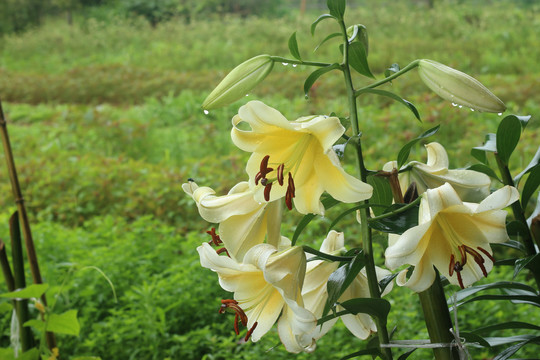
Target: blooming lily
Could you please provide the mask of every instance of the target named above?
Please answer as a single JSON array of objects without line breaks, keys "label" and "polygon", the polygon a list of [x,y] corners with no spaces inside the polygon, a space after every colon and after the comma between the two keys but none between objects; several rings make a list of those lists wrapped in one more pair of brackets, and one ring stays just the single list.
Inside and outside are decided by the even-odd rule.
[{"label": "blooming lily", "polygon": [[301,247],[291,247],[289,240],[284,237],[279,249],[269,244],[260,244],[253,247],[247,252],[242,262],[238,262],[232,258],[218,255],[209,244],[204,243],[197,249],[200,256],[201,265],[218,273],[220,284],[224,290],[234,292],[234,299],[223,300],[220,312],[231,309],[235,314],[235,330],[238,335],[238,321],[248,328],[246,340],[251,336],[252,341],[257,342],[273,325],[278,319],[278,333],[286,349],[291,352],[310,351],[314,342],[310,335],[316,325],[316,318],[312,313],[304,308],[301,293],[301,289],[305,275],[306,259]]},{"label": "blooming lily", "polygon": [[[314,260],[307,263],[306,277],[302,291],[305,307],[312,312],[318,318],[322,318],[325,304],[328,298],[327,286],[327,282],[330,276],[339,267],[339,262],[334,262],[319,260]],[[360,313],[356,315],[348,314],[340,317],[348,329],[357,337],[361,339],[366,339],[371,333],[376,331],[376,326],[370,316],[366,314]],[[370,295],[368,283],[364,269],[363,269],[339,298],[337,302],[342,302],[356,298],[369,298]],[[332,230],[323,242],[319,251],[332,255],[339,255],[345,252],[343,234]],[[317,326],[312,335],[314,339],[320,338],[335,324],[338,319],[334,318],[322,324],[322,326]],[[379,280],[386,276],[391,274],[389,271],[376,267],[377,277]],[[385,290],[384,294],[388,293],[392,288],[391,283]],[[336,311],[341,311],[345,309],[338,305]],[[308,257],[314,257],[310,253]]]},{"label": "blooming lily", "polygon": [[[341,136],[345,130],[336,117],[315,116],[303,117],[290,122],[278,111],[258,101],[251,101],[239,109],[239,113],[233,119],[232,140],[240,149],[253,153],[246,166],[250,187],[254,188],[256,202],[271,201],[284,197],[287,207],[291,210],[293,201],[295,206],[300,213],[309,213],[324,214],[324,208],[319,199],[322,193],[326,191],[337,200],[348,203],[356,202],[370,198],[372,194],[372,187],[346,173],[341,166],[332,146]],[[252,130],[240,129],[241,123],[247,123]]]},{"label": "blooming lily", "polygon": [[[449,161],[447,153],[443,146],[435,141],[426,145],[427,155],[427,163],[425,164],[414,160],[402,168],[410,170],[399,174],[399,180],[402,191],[405,191],[412,182],[416,183],[418,194],[422,194],[428,189],[436,188],[446,183],[450,183],[462,200],[469,202],[479,202],[489,195],[489,190],[491,182],[490,178],[486,175],[477,171],[457,169],[449,170]],[[386,163],[382,170],[390,171],[397,166],[396,161]]]},{"label": "blooming lily", "polygon": [[490,195],[479,204],[463,202],[449,183],[438,188],[427,190],[422,199],[419,212],[419,225],[408,230],[398,237],[389,237],[389,247],[385,250],[386,266],[392,270],[406,264],[414,265],[414,269],[409,279],[406,278],[408,270],[403,270],[396,279],[398,285],[408,287],[417,292],[421,292],[430,287],[436,275],[433,265],[452,283],[464,288],[483,277],[487,277],[493,266],[494,258],[489,243],[501,243],[508,240],[505,224],[507,212],[502,209],[519,199],[518,191],[514,187],[506,186]]},{"label": "blooming lily", "polygon": [[267,203],[256,202],[247,182],[242,182],[234,186],[226,196],[216,196],[214,190],[208,187],[199,187],[195,182],[191,181],[182,185],[183,190],[195,200],[201,217],[210,223],[219,223],[219,237],[215,232],[214,228],[210,233],[213,237],[214,244],[219,245],[221,241],[229,256],[240,261],[242,260],[248,250],[254,246],[263,243],[266,237],[267,243],[277,246],[281,239],[280,230],[282,204],[278,201]]}]

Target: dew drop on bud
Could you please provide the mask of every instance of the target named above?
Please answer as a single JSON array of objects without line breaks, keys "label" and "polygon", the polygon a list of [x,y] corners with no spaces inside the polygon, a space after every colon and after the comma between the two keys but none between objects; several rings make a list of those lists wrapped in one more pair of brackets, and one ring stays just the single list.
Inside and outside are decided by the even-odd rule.
[{"label": "dew drop on bud", "polygon": [[289,64],[284,62],[283,61],[282,65],[287,66]]},{"label": "dew drop on bud", "polygon": [[501,112],[496,115],[502,116],[502,112]]},{"label": "dew drop on bud", "polygon": [[209,111],[207,110],[203,110],[204,114],[207,115],[209,114]]},{"label": "dew drop on bud", "polygon": [[294,64],[291,66],[296,67],[297,67],[297,64]]},{"label": "dew drop on bud", "polygon": [[472,109],[470,109],[473,113],[475,110],[471,108]]},{"label": "dew drop on bud", "polygon": [[458,105],[456,103],[452,103],[452,107],[453,105],[454,107]]},{"label": "dew drop on bud", "polygon": [[461,109],[463,106],[461,105],[457,106]]}]

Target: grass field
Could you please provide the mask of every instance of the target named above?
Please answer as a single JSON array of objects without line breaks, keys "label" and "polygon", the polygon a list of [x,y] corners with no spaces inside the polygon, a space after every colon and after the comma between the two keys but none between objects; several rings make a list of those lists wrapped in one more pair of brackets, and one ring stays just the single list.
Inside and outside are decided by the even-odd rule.
[{"label": "grass field", "polygon": [[[281,19],[238,18],[198,19],[189,24],[173,20],[154,29],[140,19],[75,17],[75,25],[69,26],[60,19],[48,19],[43,26],[19,35],[0,37],[0,91],[21,182],[32,222],[40,264],[58,309],[77,309],[82,327],[80,337],[59,336],[60,352],[68,357],[92,355],[107,359],[274,359],[332,359],[364,348],[365,343],[350,337],[342,325],[319,341],[315,354],[288,355],[281,346],[266,352],[280,342],[275,331],[256,344],[239,344],[232,327],[232,318],[218,315],[219,299],[229,297],[218,286],[215,274],[200,267],[196,247],[205,239],[209,224],[199,219],[194,203],[183,194],[180,185],[190,177],[223,193],[244,177],[244,164],[248,155],[234,148],[229,138],[230,120],[240,105],[251,99],[260,99],[292,119],[309,114],[347,113],[341,79],[336,74],[322,78],[308,101],[303,98],[302,84],[310,68],[276,65],[276,70],[248,97],[227,108],[204,114],[199,104],[226,73],[243,60],[262,53],[288,57],[287,38],[296,30],[303,55],[309,60],[339,61],[334,42],[315,53],[311,51],[332,27],[323,22],[312,39],[308,27],[318,14],[291,14]],[[384,70],[397,61],[402,67],[416,58],[431,58],[476,76],[508,105],[508,113],[533,116],[514,155],[515,171],[527,164],[539,145],[540,83],[540,51],[536,37],[540,32],[540,6],[523,2],[498,1],[461,4],[445,0],[433,9],[403,2],[379,7],[373,0],[348,12],[346,22],[366,24],[370,38],[370,66],[377,78],[382,78]],[[421,123],[402,105],[367,96],[359,101],[367,167],[377,169],[396,156],[402,144],[439,123],[442,130],[433,138],[447,147],[453,168],[474,164],[470,149],[481,144],[486,133],[495,132],[501,116],[455,108],[428,91],[413,72],[387,86],[416,105],[422,117]],[[388,328],[397,327],[397,339],[427,339],[417,299],[406,289],[395,289],[389,298],[393,306]],[[484,312],[489,320],[540,323],[540,313],[502,302],[489,304],[477,302],[459,311],[460,329],[465,330],[485,324],[476,314]],[[6,171],[0,169],[0,239],[8,238],[8,218],[15,208]],[[10,313],[0,316],[0,347],[9,346]],[[320,219],[305,236],[321,243],[329,219]],[[499,266],[488,279],[511,280],[511,271]],[[498,351],[470,349],[474,358],[488,358]],[[425,161],[425,151],[417,145],[410,158]],[[380,235],[374,247],[381,256],[386,240]],[[102,270],[114,284],[117,302],[107,281],[94,267]],[[414,358],[430,358],[430,351],[417,352]],[[292,223],[288,223],[284,235],[291,237]],[[522,350],[522,357],[535,355]],[[495,254],[505,257],[503,248]],[[351,245],[357,241],[351,232]]]}]

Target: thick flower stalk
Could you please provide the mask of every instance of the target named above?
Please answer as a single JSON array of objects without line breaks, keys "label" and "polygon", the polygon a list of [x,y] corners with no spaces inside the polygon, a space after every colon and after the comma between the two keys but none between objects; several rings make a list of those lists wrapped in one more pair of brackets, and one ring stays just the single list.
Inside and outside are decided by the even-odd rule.
[{"label": "thick flower stalk", "polygon": [[234,327],[237,334],[239,333],[238,322],[248,329],[246,340],[250,337],[255,342],[271,329],[276,321],[280,338],[288,351],[296,353],[313,349],[314,341],[311,335],[316,325],[316,319],[314,315],[303,307],[301,290],[305,275],[306,259],[301,247],[291,247],[289,240],[284,237],[279,249],[269,244],[260,244],[253,247],[247,252],[242,262],[238,262],[232,258],[222,255],[218,255],[209,244],[204,243],[197,249],[200,256],[201,265],[218,273],[220,285],[226,290],[234,293],[234,299],[223,300],[220,312],[231,311],[235,313]]},{"label": "thick flower stalk", "polygon": [[[340,163],[332,147],[345,131],[337,117],[315,116],[302,117],[294,121],[289,121],[278,111],[258,101],[251,101],[239,109],[239,113],[233,119],[232,140],[241,149],[252,153],[245,169],[249,175],[249,184],[255,191],[255,200],[259,202],[272,201],[284,197],[287,208],[292,209],[293,204],[299,212],[305,214],[309,213],[324,214],[324,208],[320,200],[321,194],[326,191],[337,200],[347,203],[354,203],[370,198],[372,194],[372,187],[345,172]],[[241,129],[243,123],[250,126],[250,130]]]},{"label": "thick flower stalk", "polygon": [[[312,312],[318,318],[322,317],[325,304],[328,298],[327,285],[328,278],[339,267],[339,262],[332,262],[320,260],[314,260],[307,263],[306,277],[302,291],[305,307]],[[369,335],[377,330],[374,322],[369,315],[360,313],[356,315],[351,314],[340,316],[346,326],[353,335],[361,339],[366,339]],[[339,298],[337,302],[342,302],[356,298],[370,298],[368,282],[364,269],[363,269]],[[345,252],[344,243],[344,234],[332,230],[322,244],[320,250],[322,252],[333,255],[339,255]],[[324,323],[316,328],[312,337],[316,339],[320,338],[329,331],[332,326],[337,322],[338,318],[334,318]],[[384,277],[391,274],[389,271],[376,267],[377,277],[379,281]],[[383,296],[391,290],[392,286],[390,283],[386,288]],[[345,309],[338,305],[336,311],[341,311]],[[308,258],[315,255],[308,254]]]},{"label": "thick flower stalk", "polygon": [[219,235],[215,234],[215,229],[208,233],[212,235],[214,246],[223,243],[223,247],[232,258],[241,261],[245,255],[252,247],[265,241],[273,246],[277,247],[281,239],[280,233],[282,205],[280,201],[276,201],[269,203],[262,203],[256,202],[247,182],[241,182],[233,187],[226,196],[216,196],[214,190],[208,187],[199,187],[195,182],[191,181],[182,185],[183,190],[193,198],[197,205],[201,217],[211,223],[219,223]]},{"label": "thick flower stalk", "polygon": [[466,288],[481,278],[486,277],[493,267],[494,259],[489,243],[502,243],[509,240],[505,224],[507,213],[503,209],[519,199],[518,191],[514,187],[506,186],[490,195],[479,204],[463,202],[449,183],[438,188],[427,190],[421,202],[419,214],[419,225],[408,230],[398,237],[389,237],[389,245],[385,253],[387,268],[394,270],[406,264],[413,265],[414,269],[407,280],[408,270],[402,270],[396,279],[399,286],[406,286],[417,292],[422,292],[430,287],[435,278],[434,266],[453,284]]},{"label": "thick flower stalk", "polygon": [[[472,202],[480,202],[489,195],[491,181],[488,175],[472,170],[456,169],[449,169],[449,161],[447,153],[443,146],[435,141],[426,145],[427,155],[427,161],[425,164],[417,161],[413,161],[404,166],[403,169],[408,169],[399,174],[400,187],[404,193],[411,183],[416,183],[416,187],[418,194],[422,194],[427,190],[439,187],[446,183],[450,184],[458,194],[463,201]],[[390,171],[397,166],[397,162],[393,161],[384,165],[383,170]]]}]

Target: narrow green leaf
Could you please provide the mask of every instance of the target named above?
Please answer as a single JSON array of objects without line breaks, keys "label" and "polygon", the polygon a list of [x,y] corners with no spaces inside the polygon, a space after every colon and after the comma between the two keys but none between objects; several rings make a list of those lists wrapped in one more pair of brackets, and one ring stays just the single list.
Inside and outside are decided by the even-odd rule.
[{"label": "narrow green leaf", "polygon": [[539,164],[540,164],[540,148],[539,146],[536,153],[531,161],[523,171],[517,175],[514,179],[515,186],[519,186],[518,185],[522,177],[527,173],[534,167]]},{"label": "narrow green leaf", "polygon": [[534,254],[536,255],[529,256],[525,258],[515,260],[515,264],[513,278],[514,278],[520,273],[523,268],[527,268],[531,269],[532,272],[535,273],[540,270],[540,254]]},{"label": "narrow green leaf", "polygon": [[394,279],[399,273],[400,272],[396,272],[396,273],[389,275],[385,277],[379,281],[379,285],[381,293],[383,293],[386,288]]},{"label": "narrow green leaf", "polygon": [[380,319],[384,323],[386,323],[387,317],[391,307],[390,303],[387,300],[379,298],[356,298],[340,303],[340,305],[351,313],[355,315],[359,313],[364,313],[376,318]]},{"label": "narrow green leaf", "polygon": [[324,15],[320,15],[311,25],[311,32],[312,36],[314,35],[316,27],[321,21],[326,19],[333,18],[335,19],[335,17],[329,14],[322,14]]},{"label": "narrow green leaf", "polygon": [[[376,220],[374,219],[369,222],[369,226],[374,229],[387,233],[402,234],[409,229],[414,226],[418,225],[418,216],[419,206],[413,206],[409,208],[409,209],[392,216]],[[386,210],[385,213],[392,212],[410,204],[394,204]]]},{"label": "narrow green leaf", "polygon": [[363,93],[369,93],[387,97],[392,99],[406,106],[414,115],[420,122],[422,120],[421,119],[418,111],[414,105],[410,102],[391,92],[383,90],[375,89],[364,89],[364,90],[356,92],[355,95],[359,95]]},{"label": "narrow green leaf", "polygon": [[298,43],[296,37],[296,32],[294,32],[290,37],[288,41],[288,44],[289,50],[292,56],[296,58],[298,60],[302,61],[300,53],[299,54]]},{"label": "narrow green leaf", "polygon": [[[501,181],[495,172],[495,171],[488,166],[484,164],[473,164],[467,168],[467,170],[471,170],[479,172],[489,176],[490,177],[502,183],[502,179]],[[481,153],[485,155],[485,152],[481,152]]]},{"label": "narrow green leaf", "polygon": [[437,125],[437,126],[428,130],[415,139],[411,140],[410,142],[403,146],[401,150],[399,151],[397,159],[398,165],[397,167],[400,168],[407,160],[409,156],[411,149],[417,142],[434,134],[439,130],[440,125]]},{"label": "narrow green leaf", "polygon": [[343,293],[352,282],[364,266],[364,258],[363,253],[358,253],[351,262],[340,267],[331,274],[327,282],[327,287],[328,297],[323,311],[323,315],[327,314],[329,310],[333,307]]},{"label": "narrow green leaf", "polygon": [[[306,214],[300,221],[297,226],[293,235],[292,242],[293,247],[295,245],[300,235],[305,228],[316,216],[315,214]],[[328,209],[340,203],[340,202],[334,199],[330,195],[321,199],[321,201],[326,210]]]},{"label": "narrow green leaf", "polygon": [[306,98],[308,97],[309,93],[309,91],[317,79],[324,74],[335,69],[339,69],[339,64],[336,63],[322,68],[320,68],[311,73],[305,81],[304,86],[304,91]]},{"label": "narrow green leaf", "polygon": [[315,256],[308,259],[307,261],[319,260],[338,261],[350,261],[355,257],[345,256],[338,256],[327,254],[312,248],[304,245],[303,248],[304,252],[309,253],[315,255]]},{"label": "narrow green leaf", "polygon": [[530,170],[529,175],[526,181],[522,191],[521,198],[521,203],[523,208],[525,209],[530,199],[536,190],[540,185],[540,163]]},{"label": "narrow green leaf", "polygon": [[329,35],[323,40],[318,44],[314,50],[314,52],[318,50],[318,48],[328,41],[329,40],[336,37],[339,37],[344,36],[340,33],[333,33]]},{"label": "narrow green leaf", "polygon": [[485,339],[490,345],[492,347],[498,346],[505,345],[517,342],[533,340],[537,339],[537,336],[526,334],[524,335],[517,335],[506,337],[485,337]]},{"label": "narrow green leaf", "polygon": [[476,148],[472,148],[470,154],[476,159],[482,163],[486,165],[488,165],[487,156],[485,151]]},{"label": "narrow green leaf", "polygon": [[461,338],[464,338],[467,343],[477,343],[482,346],[485,347],[489,348],[491,347],[490,343],[481,336],[477,334],[470,332],[460,332],[460,334],[459,334]]},{"label": "narrow green leaf", "polygon": [[514,240],[511,240],[504,243],[495,243],[491,245],[494,246],[500,246],[512,248],[520,251],[525,254],[526,253],[527,253],[526,249],[522,243]]},{"label": "narrow green leaf", "polygon": [[465,304],[478,301],[489,300],[508,300],[512,302],[518,303],[522,303],[540,307],[540,300],[537,294],[531,295],[524,295],[502,294],[497,294],[495,295],[481,295],[471,299],[465,301],[457,305],[458,307]]},{"label": "narrow green leaf", "polygon": [[380,352],[378,348],[369,348],[371,349],[366,349],[355,352],[348,355],[340,359],[342,360],[346,360],[365,355],[378,356],[380,355]]},{"label": "narrow green leaf", "polygon": [[[506,282],[503,281],[489,284],[473,286],[459,291],[455,294],[456,296],[456,303],[464,299],[481,291],[491,289],[520,289],[529,291],[533,293],[536,291],[533,288],[527,285],[516,282]],[[452,296],[448,300],[449,305],[453,304],[454,300]]]},{"label": "narrow green leaf", "polygon": [[352,42],[349,46],[348,58],[350,66],[362,75],[375,79],[374,75],[371,72],[368,64],[366,51],[363,45],[359,42]]},{"label": "narrow green leaf", "polygon": [[408,351],[399,356],[398,360],[406,360],[413,352],[417,350],[417,348],[415,348],[413,349]]},{"label": "narrow green leaf", "polygon": [[511,321],[510,322],[506,322],[485,326],[477,329],[473,331],[473,333],[488,332],[499,330],[516,329],[525,329],[540,330],[540,326],[523,322]]},{"label": "narrow green leaf", "polygon": [[346,1],[344,0],[327,0],[327,6],[330,12],[330,14],[339,20],[342,20],[345,12],[346,5]]},{"label": "narrow green leaf", "polygon": [[339,222],[342,219],[348,215],[355,212],[360,209],[368,207],[373,206],[373,210],[380,207],[375,207],[374,204],[363,204],[351,208],[339,214],[332,222],[328,227],[327,232],[327,233],[335,227]]},{"label": "narrow green leaf", "polygon": [[516,352],[524,346],[532,342],[537,344],[540,343],[540,336],[537,336],[537,337],[529,339],[509,347],[504,350],[495,357],[494,356],[493,360],[506,360]]},{"label": "narrow green leaf", "polygon": [[508,165],[509,158],[517,145],[519,141],[522,129],[520,120],[514,115],[509,115],[504,118],[499,125],[496,136],[496,147],[498,155],[503,163],[506,165]]},{"label": "narrow green leaf", "polygon": [[372,175],[367,178],[367,182],[373,187],[373,194],[370,202],[381,205],[385,205],[386,207],[373,207],[372,210],[376,217],[384,212],[386,208],[392,204],[393,198],[392,191],[389,182],[386,178],[380,176]]},{"label": "narrow green leaf", "polygon": [[8,298],[21,299],[38,298],[42,296],[48,288],[50,286],[47,284],[32,284],[23,289],[11,292],[0,294],[0,297]]}]

